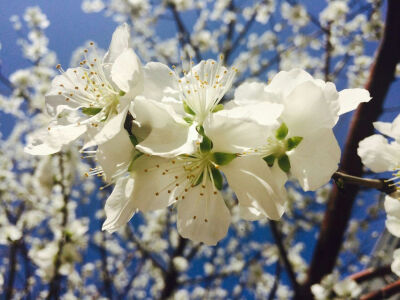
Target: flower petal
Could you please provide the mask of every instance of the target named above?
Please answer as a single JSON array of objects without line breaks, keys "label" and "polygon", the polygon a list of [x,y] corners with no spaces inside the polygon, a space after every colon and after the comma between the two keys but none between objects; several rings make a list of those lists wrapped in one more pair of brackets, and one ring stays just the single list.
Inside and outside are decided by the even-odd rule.
[{"label": "flower petal", "polygon": [[25,152],[32,155],[48,155],[59,152],[63,146],[67,145],[79,137],[86,132],[87,128],[84,124],[79,126],[74,124],[75,125],[59,126],[51,126],[51,125],[47,128],[43,128],[36,131],[32,134],[27,136],[27,145],[24,149]]},{"label": "flower petal", "polygon": [[305,191],[311,190],[315,190],[330,181],[332,175],[337,170],[340,159],[340,148],[334,135],[332,129],[321,129],[308,136],[304,137],[300,144],[292,151],[288,153],[291,165],[291,173],[298,179],[300,184]]},{"label": "flower petal", "polygon": [[129,176],[118,179],[113,191],[107,200],[104,208],[106,215],[106,219],[102,227],[102,230],[106,230],[109,232],[113,232],[117,230],[121,227],[125,225],[133,216],[137,209],[136,208],[133,201],[132,196],[133,189],[136,184],[133,178]]},{"label": "flower petal", "polygon": [[130,97],[134,97],[143,90],[143,74],[141,66],[139,59],[133,50],[127,47],[116,59],[111,69],[111,78],[116,85],[117,85],[119,89],[130,95]]},{"label": "flower petal", "polygon": [[235,193],[239,201],[239,204],[246,207],[252,207],[260,211],[269,218],[275,220],[280,218],[284,212],[284,206],[286,199],[286,193],[284,188],[284,184],[286,180],[286,176],[284,175],[278,178],[274,176],[267,164],[263,161],[261,157],[255,156],[247,156],[237,158],[227,165],[220,168],[224,173],[230,186]]},{"label": "flower petal", "polygon": [[263,126],[269,126],[278,125],[277,120],[282,113],[284,108],[282,104],[268,102],[269,101],[262,102],[235,106],[229,109],[224,109],[217,114],[233,118],[238,119],[249,122],[256,122]]},{"label": "flower petal", "polygon": [[122,170],[127,168],[133,156],[134,152],[134,147],[131,142],[128,134],[125,130],[121,130],[118,134],[111,139],[104,143],[99,146],[96,153],[96,158],[98,162],[103,170],[107,181],[111,181],[114,175],[115,175]]},{"label": "flower petal", "polygon": [[374,122],[373,124],[375,128],[376,129],[383,134],[393,138],[397,140],[400,139],[400,115],[398,115],[393,121],[392,123],[388,122]]},{"label": "flower petal", "polygon": [[171,106],[151,100],[140,97],[136,98],[133,110],[137,117],[136,121],[143,127],[147,127],[151,130],[148,136],[141,142],[137,145],[137,149],[148,154],[166,157],[174,157],[181,154],[189,154],[194,152],[196,148],[196,143],[199,139],[199,135],[194,126],[190,126],[183,121],[179,115],[177,115]]},{"label": "flower petal", "polygon": [[224,200],[220,193],[214,189],[212,184],[209,180],[206,184],[206,188],[202,188],[201,185],[189,189],[184,199],[178,201],[177,206],[177,223],[178,231],[181,236],[185,237],[197,242],[202,242],[208,245],[216,245],[219,240],[226,236],[231,220],[231,216],[229,211],[225,204]]},{"label": "flower petal", "polygon": [[283,120],[289,128],[289,135],[294,136],[299,136],[303,137],[321,128],[333,128],[337,120],[338,105],[337,101],[330,101],[333,99],[326,99],[325,94],[325,90],[310,81],[307,81],[295,87],[285,100],[285,108],[281,116]]},{"label": "flower petal", "polygon": [[204,124],[205,133],[213,142],[213,151],[219,152],[240,153],[249,149],[250,148],[254,148],[263,144],[270,135],[271,129],[267,127],[259,125],[253,122],[244,121],[241,119],[231,118],[227,116],[223,110],[214,114]]},{"label": "flower petal", "polygon": [[391,265],[391,269],[393,273],[400,277],[400,248],[398,249],[396,249],[393,253],[393,261]]},{"label": "flower petal", "polygon": [[109,49],[104,58],[104,62],[107,63],[113,63],[116,59],[123,51],[129,47],[130,36],[129,27],[127,23],[125,23],[117,27],[112,36],[112,39],[110,44]]},{"label": "flower petal", "polygon": [[174,73],[169,67],[164,64],[157,62],[151,62],[147,63],[143,69],[144,75],[144,87],[143,96],[146,98],[158,101],[161,101],[163,97],[173,97],[178,95],[179,87]]},{"label": "flower petal", "polygon": [[303,83],[309,81],[314,81],[313,77],[305,71],[301,69],[296,68],[289,71],[282,71],[275,75],[270,83],[266,86],[266,91],[280,95],[284,98],[288,96],[292,92],[294,88]]},{"label": "flower petal", "polygon": [[381,135],[375,134],[364,139],[360,142],[357,151],[358,156],[360,156],[363,164],[374,172],[378,172],[377,173],[389,171],[395,169],[399,164],[400,145],[396,142],[389,144],[386,138]]},{"label": "flower petal", "polygon": [[119,113],[111,117],[109,120],[105,121],[103,127],[94,128],[90,128],[87,132],[86,142],[82,148],[85,149],[93,146],[100,145],[110,140],[118,134],[122,130],[126,115],[129,107],[127,106]]},{"label": "flower petal", "polygon": [[75,110],[80,107],[81,107],[81,103],[75,100],[73,96],[68,97],[64,94],[60,95],[61,91],[73,91],[72,95],[80,95],[85,89],[86,81],[82,80],[81,78],[85,73],[84,69],[79,67],[80,68],[71,68],[67,69],[64,73],[55,77],[52,82],[52,87],[49,93],[45,97],[46,109],[50,116],[56,116],[60,114],[63,110]]},{"label": "flower petal", "polygon": [[173,173],[168,171],[176,167],[174,160],[153,156],[149,156],[143,155],[136,160],[133,166],[132,172],[135,179],[135,187],[133,193],[134,202],[136,207],[143,212],[165,208],[175,201],[174,194],[177,180],[175,176],[179,178],[185,178],[184,169],[176,169]]},{"label": "flower petal", "polygon": [[387,213],[386,226],[389,231],[389,232],[398,237],[400,237],[400,200],[386,195],[384,205],[386,213]]},{"label": "flower petal", "polygon": [[268,92],[265,90],[266,84],[259,82],[244,82],[236,88],[234,95],[234,102],[240,105],[244,105],[260,103],[267,101],[273,103],[279,101],[275,93]]},{"label": "flower petal", "polygon": [[368,91],[369,90],[357,88],[355,89],[345,89],[339,92],[339,105],[340,107],[339,111],[339,115],[346,113],[355,109],[356,109],[359,104],[363,102],[368,102],[372,99]]}]

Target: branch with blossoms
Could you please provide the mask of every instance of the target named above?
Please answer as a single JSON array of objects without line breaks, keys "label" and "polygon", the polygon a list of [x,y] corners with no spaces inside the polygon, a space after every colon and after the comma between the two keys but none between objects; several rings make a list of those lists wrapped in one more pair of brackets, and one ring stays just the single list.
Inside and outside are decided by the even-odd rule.
[{"label": "branch with blossoms", "polygon": [[[382,110],[382,106],[389,87],[393,80],[394,76],[395,68],[399,60],[398,54],[400,50],[400,40],[399,35],[400,27],[400,23],[394,11],[399,10],[399,3],[395,1],[388,1],[388,7],[386,25],[383,39],[377,54],[376,60],[371,70],[370,78],[367,87],[374,99],[371,103],[361,105],[358,109],[353,119],[341,163],[341,171],[357,176],[362,176],[362,165],[357,154],[357,147],[359,142],[373,132],[372,122],[376,121]],[[358,191],[358,186],[354,185],[350,185],[344,190],[334,189],[328,205],[330,208],[325,215],[319,239],[315,249],[313,258],[309,273],[309,284],[315,283],[320,281],[323,275],[331,272],[335,264],[340,248],[341,243],[350,215],[351,209]]]},{"label": "branch with blossoms", "polygon": [[[70,251],[66,257],[61,257],[57,250],[61,230],[52,228],[54,218],[49,216],[50,231],[38,233],[45,239],[27,242],[27,252],[37,267],[32,278],[47,283],[54,271],[49,259],[59,258],[59,274],[66,275],[65,297],[126,297],[227,298],[238,299],[252,295],[261,298],[290,298],[294,294],[281,278],[291,277],[296,295],[304,282],[307,264],[300,253],[304,248],[300,234],[314,232],[319,226],[331,178],[343,192],[349,185],[377,189],[392,194],[394,182],[357,177],[355,173],[337,171],[341,153],[332,130],[343,114],[370,100],[367,91],[360,89],[346,89],[338,92],[334,84],[317,79],[345,75],[350,87],[360,86],[365,74],[362,38],[379,32],[381,22],[372,22],[379,4],[331,1],[319,16],[315,16],[297,1],[275,3],[271,1],[162,1],[158,5],[144,1],[83,1],[88,5],[100,7],[117,20],[128,20],[132,26],[122,25],[116,29],[106,55],[90,41],[78,55],[83,57],[77,67],[57,68],[60,73],[52,82],[46,76],[46,108],[50,117],[36,111],[34,124],[17,136],[27,142],[26,152],[37,155],[29,166],[39,169],[38,163],[52,161],[58,156],[50,155],[68,150],[68,163],[81,173],[83,164],[76,159],[75,141],[82,141],[84,157],[95,158],[86,179],[78,189],[87,189],[90,183],[101,184],[98,176],[113,188],[111,195],[103,187],[95,196],[107,198],[104,210],[93,213],[92,205],[86,207],[79,191],[71,189],[68,212],[71,221],[76,221],[73,205],[78,205],[80,213],[102,221],[104,233],[87,231],[100,257],[96,258],[74,238],[64,247]],[[352,226],[343,249],[356,253],[354,263],[365,262],[362,249],[356,252],[357,226]],[[178,63],[178,48],[197,54],[198,63],[188,62],[172,69],[158,61]],[[268,219],[280,220],[285,212],[285,218],[275,233],[276,243],[267,242],[268,234],[257,236],[257,230],[276,229],[275,223],[270,227]],[[36,198],[37,191],[57,167],[54,163],[32,178],[41,180],[31,193]],[[346,296],[355,283],[339,282],[339,277],[333,278],[336,296]],[[165,40],[156,34],[156,28],[169,22],[178,33]],[[51,181],[53,201],[41,206],[59,208],[59,187]],[[37,10],[24,18],[45,27],[46,20]],[[65,231],[68,236],[76,231],[83,240],[88,226],[81,224]],[[13,77],[13,91],[23,85],[26,74]],[[387,200],[390,220],[396,215],[396,202]],[[42,81],[25,84],[34,96]],[[200,61],[200,57],[216,56],[220,50],[224,55],[215,60]],[[224,282],[237,282],[236,286],[224,294]],[[364,8],[370,11],[359,17],[351,12]],[[254,76],[271,78],[268,84],[254,80]],[[17,154],[8,154],[13,162],[21,160]],[[315,198],[300,191],[316,191]],[[325,43],[318,40],[322,34],[329,36]],[[190,273],[198,267],[204,275]],[[32,296],[45,297],[33,289]],[[287,71],[275,73],[274,66]],[[88,254],[82,262],[80,252]],[[171,207],[168,213],[159,208]],[[238,79],[237,68],[243,71]],[[46,60],[38,59],[38,66]],[[363,223],[374,219],[366,217]],[[132,219],[128,228],[122,228]]]}]

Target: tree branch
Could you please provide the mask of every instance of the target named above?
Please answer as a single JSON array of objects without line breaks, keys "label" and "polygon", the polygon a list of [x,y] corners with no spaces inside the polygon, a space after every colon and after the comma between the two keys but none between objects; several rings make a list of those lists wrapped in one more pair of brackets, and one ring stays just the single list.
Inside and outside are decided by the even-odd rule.
[{"label": "tree branch", "polygon": [[[400,9],[400,2],[395,0],[389,0],[386,19],[386,25],[383,38],[374,63],[371,70],[370,78],[366,86],[374,99],[368,103],[361,104],[353,117],[347,138],[341,162],[340,169],[346,173],[361,177],[363,173],[361,161],[357,154],[358,145],[360,141],[374,132],[372,122],[376,121],[381,113],[385,97],[394,78],[395,69],[399,60],[400,46],[400,20],[397,13]],[[297,299],[312,299],[310,288],[312,284],[320,282],[323,276],[332,272],[339,254],[347,226],[351,215],[352,207],[359,189],[358,185],[348,185],[344,189],[334,188],[330,197],[315,250],[314,251],[308,274],[308,279],[302,290],[302,294],[297,294]]]},{"label": "tree branch", "polygon": [[362,282],[382,276],[392,273],[390,265],[386,265],[381,267],[375,268],[369,268],[361,271],[350,276],[350,278],[358,283],[362,283]]},{"label": "tree branch", "polygon": [[390,194],[396,191],[396,188],[394,184],[391,180],[383,179],[373,179],[365,178],[349,175],[339,171],[338,171],[333,174],[332,179],[334,179],[339,187],[340,188],[345,188],[346,183],[347,184],[360,186],[368,188],[376,189],[387,194]]},{"label": "tree branch", "polygon": [[54,267],[54,271],[53,276],[49,284],[49,292],[46,299],[49,300],[53,298],[58,299],[59,298],[60,288],[61,275],[59,272],[61,265],[61,259],[63,251],[63,248],[66,242],[65,228],[67,224],[68,218],[68,210],[67,208],[69,197],[65,183],[65,175],[64,158],[63,160],[64,154],[59,152],[59,164],[61,177],[58,183],[61,187],[61,191],[63,196],[63,207],[61,208],[62,220],[61,225],[62,235],[59,241],[58,246],[58,251],[55,258]]},{"label": "tree branch", "polygon": [[173,16],[179,32],[179,41],[183,50],[186,44],[187,44],[191,45],[195,53],[196,58],[199,63],[202,59],[199,48],[198,47],[193,45],[191,41],[190,34],[186,28],[181,18],[179,13],[176,8],[174,4],[170,4],[168,7],[171,9]]},{"label": "tree branch", "polygon": [[397,281],[382,288],[376,291],[371,292],[366,295],[360,297],[360,300],[376,300],[387,299],[392,296],[396,294],[400,293],[400,280]]},{"label": "tree branch", "polygon": [[280,257],[281,260],[287,273],[292,286],[296,294],[299,293],[299,288],[300,288],[296,278],[296,275],[290,262],[285,248],[283,244],[283,238],[277,226],[277,221],[270,220],[270,226],[273,237],[276,244],[278,248]]}]

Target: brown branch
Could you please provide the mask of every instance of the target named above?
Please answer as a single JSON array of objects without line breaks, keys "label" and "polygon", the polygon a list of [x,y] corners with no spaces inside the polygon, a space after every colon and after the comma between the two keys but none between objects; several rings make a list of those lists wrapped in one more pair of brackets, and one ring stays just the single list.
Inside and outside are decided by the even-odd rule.
[{"label": "brown branch", "polygon": [[350,276],[350,278],[358,283],[360,283],[379,277],[390,274],[392,271],[391,272],[391,267],[390,265],[386,265],[381,267],[375,268],[369,268],[356,273]]},{"label": "brown branch", "polygon": [[178,286],[178,278],[179,272],[175,267],[173,263],[173,260],[175,257],[182,256],[188,241],[187,239],[180,237],[179,242],[177,247],[171,256],[169,265],[168,270],[169,271],[164,274],[164,281],[165,285],[163,290],[162,291],[160,299],[167,299],[171,296]]},{"label": "brown branch", "polygon": [[391,180],[383,179],[375,179],[365,178],[349,175],[339,171],[333,174],[332,179],[334,179],[339,186],[339,188],[344,188],[347,184],[360,186],[373,189],[376,189],[387,194],[390,194],[396,191],[396,188],[394,184]]},{"label": "brown branch", "polygon": [[324,73],[324,77],[325,81],[330,81],[330,74],[331,56],[333,47],[330,41],[331,37],[331,23],[328,23],[325,33],[326,33],[325,53]]},{"label": "brown branch", "polygon": [[17,264],[17,253],[19,241],[13,241],[11,244],[9,251],[9,260],[10,268],[8,274],[9,274],[8,279],[7,285],[5,291],[5,299],[11,299],[13,298],[14,288],[14,283],[16,274]]},{"label": "brown branch", "polygon": [[392,296],[396,294],[400,293],[400,280],[397,281],[382,288],[376,291],[371,292],[366,295],[360,297],[360,300],[376,300],[387,299]]},{"label": "brown branch", "polygon": [[279,251],[279,255],[290,281],[294,291],[296,295],[297,293],[298,295],[300,287],[297,281],[295,272],[294,271],[292,265],[289,260],[288,257],[286,250],[283,244],[283,239],[282,235],[277,226],[277,221],[270,220],[270,226],[273,237]]},{"label": "brown branch", "polygon": [[[400,20],[397,13],[400,9],[400,1],[393,0],[389,0],[386,19],[386,25],[382,41],[372,68],[369,80],[366,86],[374,100],[368,103],[364,103],[360,105],[353,117],[347,138],[341,162],[340,169],[346,173],[361,177],[363,173],[362,165],[360,159],[357,154],[357,150],[359,142],[366,137],[373,134],[374,130],[372,123],[377,120],[382,111],[383,103],[391,83],[394,79],[395,68],[399,60],[400,46]],[[320,282],[323,276],[332,272],[339,254],[348,222],[350,218],[353,204],[360,188],[356,185],[348,185],[344,189],[334,188],[328,203],[318,240],[313,255],[308,274],[308,279],[302,289],[302,294],[296,295],[298,299],[313,299],[309,288],[312,284]]]},{"label": "brown branch", "polygon": [[68,218],[68,210],[67,208],[69,197],[67,189],[65,185],[65,177],[64,154],[59,152],[59,164],[61,177],[58,183],[61,187],[61,191],[63,196],[63,207],[61,208],[62,220],[61,224],[62,234],[58,244],[58,251],[55,258],[53,278],[50,280],[49,287],[49,292],[46,299],[49,300],[53,298],[58,299],[59,298],[60,288],[61,275],[59,272],[61,265],[61,259],[63,252],[63,248],[66,242],[65,228],[67,224]]},{"label": "brown branch", "polygon": [[181,17],[174,4],[169,4],[168,6],[171,10],[174,19],[179,32],[179,34],[178,38],[182,48],[183,51],[186,44],[187,44],[191,45],[195,53],[196,58],[199,63],[202,59],[199,48],[192,43],[191,40],[189,31],[186,28]]}]

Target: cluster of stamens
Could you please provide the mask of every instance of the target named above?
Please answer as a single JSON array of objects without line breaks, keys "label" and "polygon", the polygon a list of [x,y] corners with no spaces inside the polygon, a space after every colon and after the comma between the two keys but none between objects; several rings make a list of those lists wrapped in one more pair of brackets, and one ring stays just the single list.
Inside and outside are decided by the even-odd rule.
[{"label": "cluster of stamens", "polygon": [[182,78],[180,78],[175,66],[172,66],[175,72],[170,72],[170,76],[175,76],[180,90],[180,100],[187,104],[189,108],[193,111],[195,120],[201,125],[208,113],[213,111],[225,94],[230,88],[233,82],[235,76],[238,71],[234,66],[229,70],[224,67],[223,62],[224,58],[221,54],[220,59],[217,63],[214,61],[204,61],[200,62],[200,66],[198,71],[193,71],[193,61],[190,59],[188,71],[184,70]]},{"label": "cluster of stamens", "polygon": [[[212,175],[211,174],[211,166],[218,168],[209,158],[209,154],[204,154],[199,152],[192,155],[183,155],[171,160],[169,160],[164,163],[157,164],[153,167],[148,169],[144,169],[144,173],[153,172],[160,172],[162,176],[168,176],[169,182],[159,190],[155,191],[154,194],[157,197],[161,196],[165,190],[169,195],[173,195],[175,201],[179,201],[184,200],[187,193],[193,188],[197,186],[202,187],[199,196],[201,197],[205,196],[207,185],[212,184],[214,196],[218,193],[215,189]],[[193,216],[193,219],[196,220],[197,216]],[[204,222],[208,222],[208,220],[204,218]]]},{"label": "cluster of stamens", "polygon": [[[85,59],[80,62],[81,69],[72,69],[73,75],[69,72],[64,71],[62,67],[58,64],[56,67],[64,77],[68,83],[68,87],[61,83],[58,86],[59,89],[58,94],[64,96],[66,102],[77,104],[81,107],[87,109],[86,112],[90,116],[99,114],[101,111],[101,116],[97,116],[96,121],[90,123],[93,127],[97,127],[99,119],[107,118],[110,114],[114,112],[119,101],[119,97],[121,92],[116,90],[108,80],[101,62],[95,57],[91,62],[87,57],[88,49],[84,49],[84,55]],[[95,50],[91,41],[90,46]]]}]

